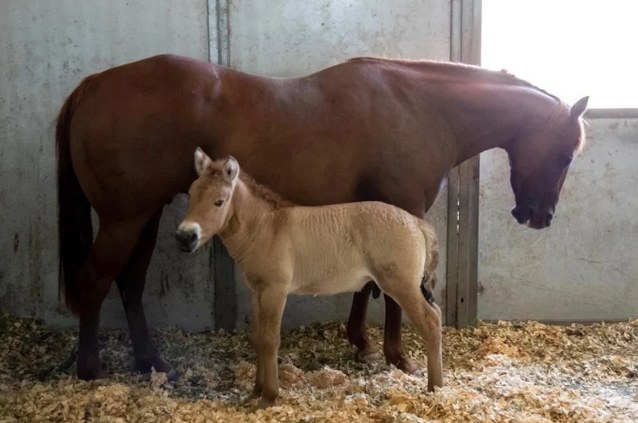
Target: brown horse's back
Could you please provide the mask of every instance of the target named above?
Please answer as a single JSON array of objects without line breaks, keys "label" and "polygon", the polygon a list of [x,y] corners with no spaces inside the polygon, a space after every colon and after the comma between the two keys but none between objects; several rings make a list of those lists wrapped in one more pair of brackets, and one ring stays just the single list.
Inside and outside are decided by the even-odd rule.
[{"label": "brown horse's back", "polygon": [[179,57],[163,55],[114,68],[88,79],[76,104],[71,127],[71,154],[78,179],[91,204],[105,220],[152,214],[177,193],[184,192],[195,177],[192,167],[192,151],[199,145],[213,156],[235,155],[258,180],[294,201],[308,205],[379,199],[411,209],[424,207],[423,192],[434,191],[442,175],[436,167],[448,168],[439,162],[427,165],[428,154],[422,138],[424,119],[414,114],[412,101],[403,89],[397,91],[392,82],[378,67],[364,63],[346,63],[304,78],[272,79],[249,75],[212,64]]}]

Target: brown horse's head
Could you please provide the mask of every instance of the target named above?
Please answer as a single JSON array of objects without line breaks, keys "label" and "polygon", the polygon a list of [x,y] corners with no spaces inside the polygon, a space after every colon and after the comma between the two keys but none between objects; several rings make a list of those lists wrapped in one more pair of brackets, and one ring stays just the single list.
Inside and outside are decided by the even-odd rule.
[{"label": "brown horse's head", "polygon": [[537,229],[542,229],[550,225],[568,169],[574,157],[583,146],[585,134],[581,117],[587,108],[588,96],[573,105],[570,110],[556,117],[552,124],[540,130],[535,124],[523,130],[518,139],[506,147],[510,161],[511,171],[510,182],[515,195],[516,204],[511,213],[519,223]]},{"label": "brown horse's head", "polygon": [[193,252],[219,232],[226,226],[232,206],[231,199],[240,169],[237,161],[231,156],[224,160],[218,161],[212,160],[198,147],[195,152],[195,169],[199,176],[192,184],[189,190],[190,200],[186,215],[176,232],[176,237],[182,250],[188,252]]}]

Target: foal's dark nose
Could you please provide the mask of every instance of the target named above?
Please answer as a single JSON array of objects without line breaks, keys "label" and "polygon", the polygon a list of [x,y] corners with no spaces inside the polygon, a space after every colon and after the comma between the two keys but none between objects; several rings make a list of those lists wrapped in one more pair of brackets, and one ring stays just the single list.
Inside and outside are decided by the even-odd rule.
[{"label": "foal's dark nose", "polygon": [[175,235],[178,242],[182,251],[189,252],[193,251],[194,247],[196,246],[197,240],[197,233],[193,231],[189,231],[177,230]]}]

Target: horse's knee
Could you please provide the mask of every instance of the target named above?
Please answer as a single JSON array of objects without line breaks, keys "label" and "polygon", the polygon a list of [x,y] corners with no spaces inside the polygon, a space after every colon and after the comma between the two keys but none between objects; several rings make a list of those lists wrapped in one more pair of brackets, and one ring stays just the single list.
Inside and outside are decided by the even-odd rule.
[{"label": "horse's knee", "polygon": [[427,313],[426,318],[430,325],[437,329],[436,331],[440,332],[442,327],[442,313],[440,307],[435,303],[427,303],[426,306]]},{"label": "horse's knee", "polygon": [[78,273],[77,281],[78,285],[79,303],[80,315],[88,311],[93,311],[100,308],[109,291],[112,281],[103,278],[99,279],[93,266],[85,265]]}]

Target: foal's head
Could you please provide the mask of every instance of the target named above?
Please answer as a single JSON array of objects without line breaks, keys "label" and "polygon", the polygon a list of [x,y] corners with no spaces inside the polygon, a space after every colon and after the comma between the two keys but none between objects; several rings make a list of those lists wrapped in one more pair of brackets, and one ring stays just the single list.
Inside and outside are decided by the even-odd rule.
[{"label": "foal's head", "polygon": [[582,147],[585,135],[582,120],[582,116],[586,109],[588,97],[584,97],[569,109],[563,109],[561,114],[556,115],[553,123],[540,129],[536,124],[521,130],[520,139],[506,147],[510,159],[511,171],[510,181],[515,195],[516,206],[512,209],[512,214],[518,222],[536,229],[541,229],[550,225],[568,169],[574,157]]},{"label": "foal's head", "polygon": [[182,250],[188,252],[193,252],[204,244],[225,227],[232,207],[231,200],[240,170],[238,162],[231,156],[224,160],[216,161],[212,160],[198,147],[195,152],[195,169],[199,176],[192,184],[189,190],[190,200],[188,209],[184,219],[177,229],[176,236]]}]

